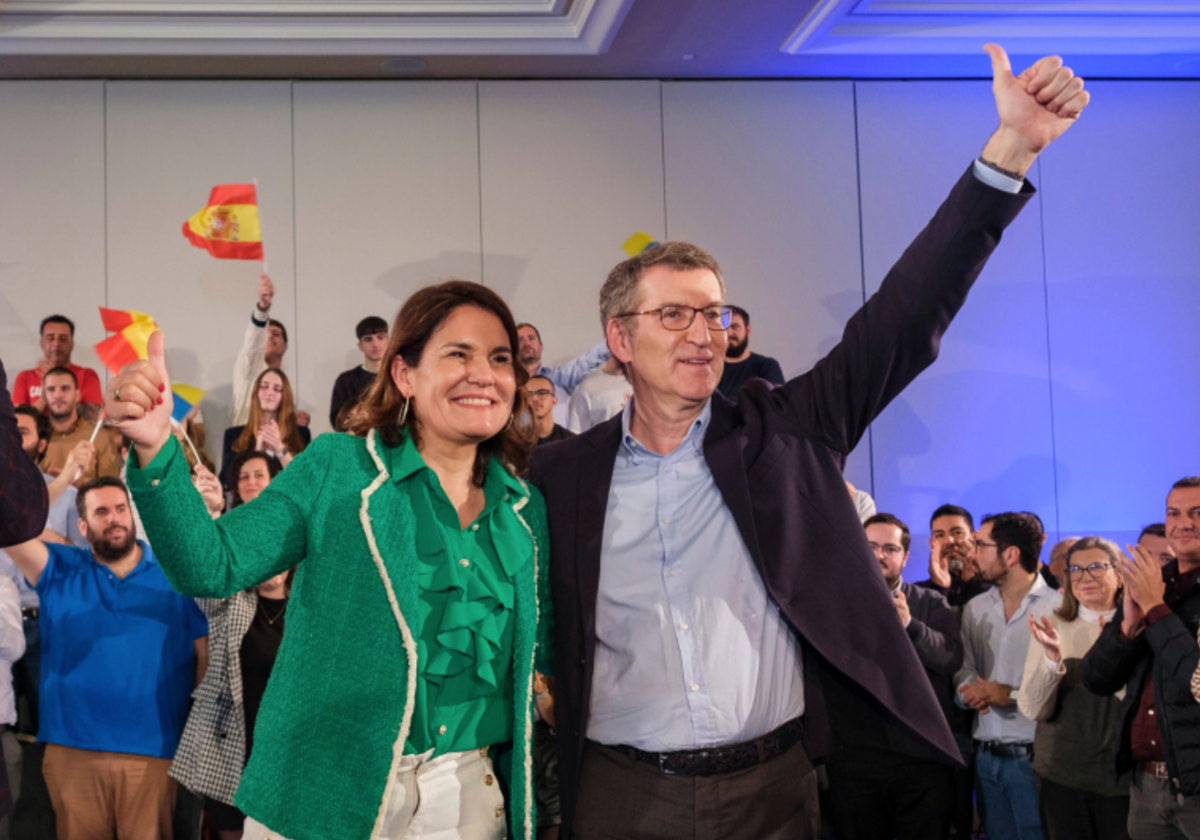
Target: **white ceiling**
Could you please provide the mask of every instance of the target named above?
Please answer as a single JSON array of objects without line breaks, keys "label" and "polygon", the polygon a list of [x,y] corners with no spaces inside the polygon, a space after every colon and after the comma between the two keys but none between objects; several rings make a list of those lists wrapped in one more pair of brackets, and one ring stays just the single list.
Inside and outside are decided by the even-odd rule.
[{"label": "white ceiling", "polygon": [[534,78],[629,77],[675,78],[786,77],[921,78],[986,76],[990,67],[979,47],[988,40],[1003,43],[1017,62],[1053,51],[1062,54],[1079,74],[1095,77],[1200,78],[1200,0],[1083,0],[1048,2],[1029,0],[473,0],[0,0],[0,78],[56,77],[269,78],[388,78],[381,62],[393,57],[420,57],[418,78]]}]

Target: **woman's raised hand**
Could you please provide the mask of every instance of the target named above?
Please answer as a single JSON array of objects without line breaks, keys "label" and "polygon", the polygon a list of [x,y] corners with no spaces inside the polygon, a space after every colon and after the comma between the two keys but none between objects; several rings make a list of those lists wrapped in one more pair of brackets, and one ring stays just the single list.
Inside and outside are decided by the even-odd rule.
[{"label": "woman's raised hand", "polygon": [[1056,664],[1062,662],[1061,647],[1061,638],[1055,627],[1051,623],[1048,617],[1043,617],[1040,623],[1031,613],[1028,618],[1032,638],[1042,645],[1048,658]]},{"label": "woman's raised hand", "polygon": [[104,410],[109,422],[131,441],[137,452],[142,465],[148,464],[162,447],[170,435],[170,420],[173,408],[173,397],[165,362],[164,339],[160,330],[150,336],[147,344],[148,358],[125,365],[109,383],[104,399]]}]

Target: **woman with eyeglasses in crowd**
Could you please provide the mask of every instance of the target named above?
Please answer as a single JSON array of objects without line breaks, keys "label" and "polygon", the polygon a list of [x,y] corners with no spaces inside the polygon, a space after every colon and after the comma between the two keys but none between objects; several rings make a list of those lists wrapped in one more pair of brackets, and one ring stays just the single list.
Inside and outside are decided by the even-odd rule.
[{"label": "woman with eyeglasses in crowd", "polygon": [[[194,702],[169,775],[203,798],[210,824],[221,840],[241,840],[245,816],[232,802],[252,749],[256,717],[283,638],[291,579],[290,570],[224,599],[196,598],[209,623],[210,663],[203,681],[194,694]],[[282,469],[276,457],[250,449],[238,454],[232,463],[232,510],[257,498]],[[193,479],[214,519],[219,515],[224,499],[219,485],[210,475]]]},{"label": "woman with eyeglasses in crowd", "polygon": [[250,450],[263,452],[275,456],[284,468],[311,443],[311,435],[308,428],[297,424],[293,393],[287,376],[280,369],[270,368],[261,373],[255,383],[255,398],[251,403],[248,421],[244,426],[230,427],[224,434],[221,481],[228,485],[231,481],[232,463],[237,453]]},{"label": "woman with eyeglasses in crowd", "polygon": [[246,814],[244,840],[322,837],[389,840],[420,836],[472,840],[535,839],[532,744],[535,672],[552,675],[553,643],[545,504],[539,492],[522,480],[535,439],[528,426],[516,421],[525,411],[526,370],[515,362],[517,330],[509,308],[495,292],[477,283],[453,281],[417,290],[397,314],[381,371],[352,418],[349,434],[322,435],[255,499],[213,521],[189,484],[186,463],[166,427],[172,403],[161,333],[150,337],[148,360],[131,363],[109,382],[107,417],[134,442],[128,479],[161,564],[175,589],[197,597],[224,598],[296,567],[285,635],[256,724],[254,749],[234,801]]},{"label": "woman with eyeglasses in crowd", "polygon": [[1019,711],[1037,722],[1032,765],[1040,780],[1041,817],[1046,840],[1128,840],[1129,776],[1114,780],[1110,772],[1123,691],[1112,697],[1097,696],[1082,685],[1081,661],[1099,637],[1103,624],[1114,616],[1123,585],[1115,568],[1120,559],[1119,548],[1110,541],[1093,535],[1075,542],[1068,551],[1062,606],[1040,622],[1030,615],[1031,640],[1018,700]]}]

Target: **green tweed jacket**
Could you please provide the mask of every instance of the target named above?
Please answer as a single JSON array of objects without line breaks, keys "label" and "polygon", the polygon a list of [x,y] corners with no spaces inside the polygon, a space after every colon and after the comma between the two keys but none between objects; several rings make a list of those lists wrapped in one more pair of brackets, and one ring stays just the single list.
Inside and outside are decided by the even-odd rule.
[{"label": "green tweed jacket", "polygon": [[[383,446],[373,432],[366,439],[340,434],[321,435],[254,501],[213,522],[191,484],[187,463],[173,438],[145,470],[131,460],[129,481],[145,530],[167,577],[177,591],[193,597],[224,598],[295,566],[297,570],[289,601],[287,630],[256,722],[255,747],[234,802],[247,814],[289,840],[366,840],[379,836],[394,773],[409,732],[417,675],[417,647],[414,635],[418,594],[413,512],[405,485],[391,479],[390,458],[399,451]],[[534,840],[536,829],[532,776],[533,670],[551,674],[553,627],[547,580],[548,540],[544,500],[536,489],[526,484],[528,495],[505,499],[530,533],[530,562],[515,580],[513,682],[522,692],[514,703],[513,748],[497,760],[497,771],[510,782],[511,837]]]}]

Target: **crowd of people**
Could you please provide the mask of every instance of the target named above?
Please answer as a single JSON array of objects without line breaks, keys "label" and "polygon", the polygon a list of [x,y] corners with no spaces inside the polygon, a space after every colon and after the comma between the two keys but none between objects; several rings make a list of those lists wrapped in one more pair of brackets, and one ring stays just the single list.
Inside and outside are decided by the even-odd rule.
[{"label": "crowd of people", "polygon": [[[1166,487],[1165,517],[1124,550],[1096,535],[1051,544],[1037,515],[1016,510],[981,517],[948,502],[930,513],[928,580],[905,583],[911,528],[841,476],[843,464],[874,417],[935,358],[939,341],[1004,230],[1033,194],[1024,172],[1088,104],[1082,85],[1059,60],[1044,59],[1017,77],[993,46],[1000,128],[832,351],[812,371],[786,382],[777,361],[750,351],[750,313],[727,303],[722,269],[705,250],[683,242],[659,243],[613,268],[599,295],[604,339],[567,365],[544,366],[542,336],[488,287],[454,280],[415,291],[391,322],[370,315],[355,330],[364,363],[336,378],[328,413],[337,432],[313,437],[282,368],[288,329],[269,315],[275,289],[265,274],[234,368],[234,425],[224,432],[219,466],[207,458],[202,408],[176,423],[162,334],[101,393],[95,372],[72,364],[74,324],[61,314],[41,322],[41,363],[17,375],[10,401],[0,365],[0,545],[0,733],[5,759],[0,814],[44,782],[60,839],[193,837],[203,829],[221,840],[591,838],[837,838],[841,840],[1200,838],[1200,742],[1191,739],[1200,708],[1200,477]],[[41,751],[15,741],[18,724]]]}]

